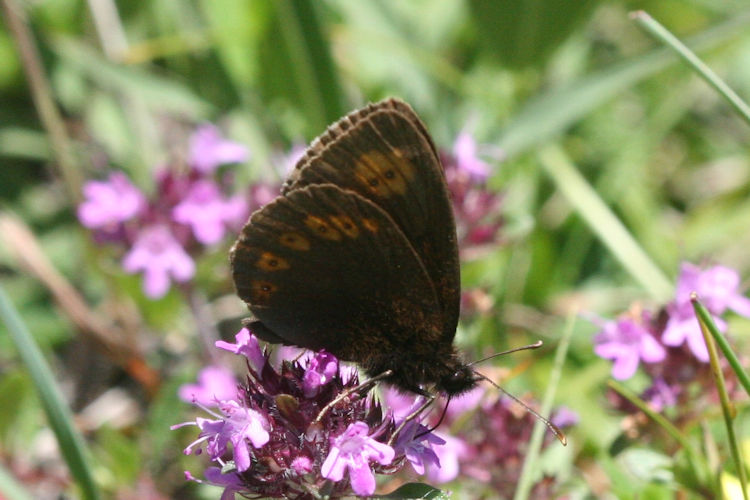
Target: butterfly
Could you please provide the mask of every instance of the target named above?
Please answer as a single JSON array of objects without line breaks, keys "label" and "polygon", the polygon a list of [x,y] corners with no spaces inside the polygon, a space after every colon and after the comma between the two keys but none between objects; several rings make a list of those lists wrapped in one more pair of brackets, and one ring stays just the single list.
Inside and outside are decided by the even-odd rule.
[{"label": "butterfly", "polygon": [[453,344],[459,315],[460,281],[456,228],[443,168],[437,150],[422,121],[407,103],[392,97],[352,112],[332,125],[311,144],[284,183],[280,196],[251,215],[230,252],[231,271],[238,295],[248,306],[254,318],[247,324],[256,336],[265,341],[330,352],[342,360],[357,362],[371,377],[390,372],[384,380],[404,391],[427,395],[426,386],[451,397],[474,388],[481,378],[461,360]]}]

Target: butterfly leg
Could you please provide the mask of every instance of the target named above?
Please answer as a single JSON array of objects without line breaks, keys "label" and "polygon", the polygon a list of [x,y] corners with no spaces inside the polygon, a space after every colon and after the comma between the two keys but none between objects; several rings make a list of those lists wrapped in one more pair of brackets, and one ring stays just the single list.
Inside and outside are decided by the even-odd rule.
[{"label": "butterfly leg", "polygon": [[319,423],[328,411],[340,402],[353,394],[358,392],[367,391],[379,381],[392,375],[392,370],[386,370],[386,371],[361,383],[354,387],[348,389],[340,394],[323,408],[313,422],[314,423]]}]

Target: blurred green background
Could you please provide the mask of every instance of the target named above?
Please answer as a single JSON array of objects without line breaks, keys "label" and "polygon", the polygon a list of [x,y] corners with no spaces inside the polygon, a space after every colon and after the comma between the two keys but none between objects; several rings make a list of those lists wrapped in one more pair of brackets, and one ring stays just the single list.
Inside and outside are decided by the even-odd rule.
[{"label": "blurred green background", "polygon": [[[543,350],[500,361],[499,365],[525,366],[522,374],[504,384],[513,393],[543,395],[564,318],[576,310],[612,317],[637,300],[657,307],[667,301],[680,261],[720,262],[750,277],[750,196],[749,128],[716,92],[633,23],[628,12],[643,8],[694,49],[742,97],[750,94],[750,10],[744,1],[668,0],[637,1],[491,0],[352,1],[154,0],[135,2],[104,0],[2,0],[4,22],[0,28],[0,212],[0,279],[52,367],[94,458],[94,477],[108,498],[218,498],[216,490],[184,482],[183,469],[200,470],[201,457],[182,457],[181,450],[192,438],[189,432],[168,432],[168,426],[188,419],[195,411],[176,397],[177,386],[192,380],[208,356],[197,340],[198,317],[205,314],[226,336],[236,325],[240,307],[234,298],[226,257],[231,237],[198,261],[197,299],[174,291],[157,302],[143,297],[139,277],[122,272],[117,253],[96,245],[74,217],[82,180],[101,177],[110,169],[125,170],[140,188],[149,192],[153,169],[169,160],[195,125],[210,120],[251,150],[251,160],[235,171],[237,187],[261,180],[279,182],[274,156],[309,141],[349,110],[390,95],[409,101],[425,122],[438,146],[449,150],[456,135],[467,126],[478,142],[503,153],[503,161],[493,161],[489,185],[503,195],[503,244],[463,264],[463,287],[486,290],[493,307],[461,323],[457,342],[470,358],[543,338]],[[675,451],[645,440],[620,451],[623,416],[607,409],[605,397],[611,364],[592,352],[593,325],[578,320],[555,400],[582,416],[567,445],[546,458],[545,467],[562,482],[567,498],[715,498],[720,488],[705,492],[680,480],[679,470],[656,475],[656,465]],[[29,377],[4,329],[0,329],[0,498],[21,482],[34,499],[77,495],[58,453]],[[584,223],[587,207],[571,203],[555,174],[560,155],[573,164],[666,277],[625,266],[602,241],[610,228]],[[52,97],[64,120],[55,131],[45,127],[31,95],[11,18],[30,29]],[[110,350],[54,298],[59,281],[81,293],[84,315],[93,314],[143,356],[135,367]],[[713,408],[703,429],[695,421],[684,431],[702,444],[721,411]],[[731,322],[740,346],[747,345],[748,322]],[[37,247],[52,265],[45,268],[32,250]],[[746,420],[740,419],[739,435],[750,440]],[[454,484],[454,498],[461,498],[461,484]],[[720,430],[712,442],[725,440]]]}]

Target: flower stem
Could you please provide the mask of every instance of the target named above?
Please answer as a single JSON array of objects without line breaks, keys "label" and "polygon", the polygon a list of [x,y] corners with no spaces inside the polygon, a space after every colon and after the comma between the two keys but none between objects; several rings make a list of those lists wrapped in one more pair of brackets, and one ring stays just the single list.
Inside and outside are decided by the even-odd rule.
[{"label": "flower stem", "polygon": [[[698,299],[697,294],[693,293],[690,299],[696,312],[696,316],[708,350],[712,374],[719,394],[730,449],[737,471],[744,500],[748,500],[747,481],[746,472],[742,457],[733,427],[733,420],[736,415],[736,409],[730,400],[727,391],[723,373],[719,361],[717,349],[713,340],[718,332],[712,319]],[[703,314],[699,314],[699,309],[702,309]]]},{"label": "flower stem", "polygon": [[644,11],[636,11],[630,14],[637,25],[678,54],[691,68],[723,97],[724,97],[741,117],[750,124],[750,107],[714,72],[704,63],[685,45],[656,20]]},{"label": "flower stem", "polygon": [[[535,477],[535,473],[539,470],[537,463],[545,430],[544,422],[537,420],[533,429],[525,460],[514,496],[514,500],[526,500],[529,496]],[[564,331],[556,350],[553,366],[549,376],[549,381],[540,410],[541,415],[549,415],[558,385],[572,335],[573,329],[577,315],[577,311],[571,311],[567,319]]]},{"label": "flower stem", "polygon": [[693,306],[701,323],[706,325],[710,334],[719,346],[729,363],[743,388],[750,396],[750,377],[747,372],[743,369],[742,365],[736,355],[732,350],[724,335],[720,333],[711,319],[711,315],[699,301],[695,299]]},{"label": "flower stem", "polygon": [[71,413],[58,387],[55,379],[40,349],[4,289],[0,286],[0,318],[5,323],[11,339],[18,349],[21,359],[28,370],[39,396],[50,426],[55,434],[60,451],[79,486],[83,498],[87,500],[97,500],[101,497],[93,477],[93,473],[83,439],[75,428]]}]

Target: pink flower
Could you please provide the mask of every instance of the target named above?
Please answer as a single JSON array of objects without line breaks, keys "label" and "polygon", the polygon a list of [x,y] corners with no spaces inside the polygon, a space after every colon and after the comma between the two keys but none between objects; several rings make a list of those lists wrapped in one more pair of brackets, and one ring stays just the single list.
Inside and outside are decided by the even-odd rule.
[{"label": "pink flower", "polygon": [[194,402],[207,407],[216,406],[219,401],[233,399],[237,399],[237,380],[227,367],[211,365],[204,368],[198,373],[198,384],[184,384],[179,388],[178,393],[180,399],[186,402]]},{"label": "pink flower", "polygon": [[132,273],[143,271],[144,275],[143,283],[144,291],[150,298],[160,298],[168,291],[170,284],[170,277],[178,282],[185,282],[193,277],[195,270],[195,264],[166,226],[160,225],[155,225],[143,229],[138,236],[132,248],[126,255],[123,261],[123,266],[126,271]]},{"label": "pink flower", "polygon": [[247,216],[248,207],[244,199],[240,197],[235,197],[228,199],[223,198],[218,186],[213,182],[205,179],[196,181],[185,195],[181,202],[175,206],[172,212],[174,220],[190,226],[196,239],[201,243],[208,245],[218,243],[223,237],[227,226],[234,226],[244,221]]},{"label": "pink flower", "polygon": [[665,345],[677,346],[687,342],[689,348],[700,361],[707,362],[709,358],[707,349],[690,301],[690,294],[696,292],[699,299],[713,316],[719,331],[725,331],[726,323],[719,317],[729,309],[745,317],[750,317],[750,300],[739,292],[740,280],[738,273],[732,269],[721,266],[715,266],[702,272],[698,266],[683,262],[677,285],[675,300],[667,306],[669,319],[661,339]]},{"label": "pink flower", "polygon": [[369,429],[365,422],[358,421],[353,423],[340,435],[334,438],[330,451],[322,466],[321,471],[322,476],[335,482],[342,480],[344,472],[348,469],[352,488],[355,494],[365,496],[372,495],[375,490],[375,478],[369,464],[369,460],[374,460],[383,465],[387,465],[391,463],[395,455],[393,448],[377,441],[368,435]]},{"label": "pink flower", "polygon": [[266,358],[259,346],[258,339],[246,328],[242,328],[235,336],[236,343],[234,344],[224,341],[216,341],[215,344],[216,347],[233,353],[245,356],[248,360],[252,369],[258,374],[260,374],[266,362]]},{"label": "pink flower", "polygon": [[323,350],[310,359],[303,377],[303,390],[305,397],[312,397],[316,395],[322,386],[329,382],[338,372],[338,359]]},{"label": "pink flower", "polygon": [[478,157],[477,150],[477,143],[471,134],[467,131],[461,131],[454,142],[453,151],[456,161],[456,166],[460,169],[470,174],[476,181],[484,181],[489,177],[490,171],[489,165]]},{"label": "pink flower", "polygon": [[464,459],[468,454],[468,448],[464,441],[458,438],[437,432],[434,433],[436,437],[443,440],[445,444],[436,448],[435,450],[438,462],[439,463],[427,466],[427,477],[431,482],[440,483],[445,483],[454,480],[458,475],[460,471],[460,460]]},{"label": "pink flower", "polygon": [[666,356],[666,351],[640,322],[628,317],[622,317],[617,320],[606,322],[601,331],[594,339],[595,345],[594,352],[602,358],[614,360],[612,371],[612,376],[619,380],[624,380],[633,376],[641,360],[647,363],[662,361]]},{"label": "pink flower", "polygon": [[219,129],[215,126],[211,124],[203,124],[196,130],[191,138],[190,149],[190,162],[195,169],[200,172],[206,174],[211,172],[221,165],[231,163],[241,163],[246,161],[249,156],[249,152],[245,146],[225,139],[221,137]]},{"label": "pink flower", "polygon": [[78,207],[78,218],[84,226],[91,229],[111,227],[134,217],[145,207],[145,199],[143,195],[128,179],[126,175],[120,172],[112,172],[108,181],[89,181],[83,187],[83,192],[85,199]]},{"label": "pink flower", "polygon": [[395,445],[398,454],[403,453],[417,474],[422,475],[425,473],[425,466],[434,466],[440,469],[441,465],[433,445],[444,445],[446,441],[431,432],[427,432],[428,428],[421,424],[416,420],[410,420],[406,425],[399,435]]},{"label": "pink flower", "polygon": [[172,427],[173,429],[187,425],[197,425],[201,430],[198,439],[186,447],[184,451],[186,455],[191,453],[194,447],[206,441],[206,450],[213,459],[221,458],[227,450],[228,444],[232,444],[233,458],[238,472],[246,471],[251,466],[249,443],[255,448],[260,448],[270,440],[270,423],[260,412],[241,406],[237,401],[222,401],[219,406],[222,415],[218,415],[216,420],[197,418],[195,422],[188,422]]}]

